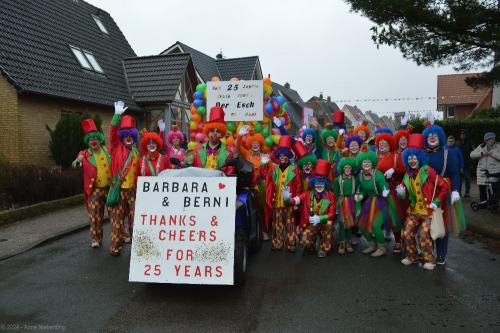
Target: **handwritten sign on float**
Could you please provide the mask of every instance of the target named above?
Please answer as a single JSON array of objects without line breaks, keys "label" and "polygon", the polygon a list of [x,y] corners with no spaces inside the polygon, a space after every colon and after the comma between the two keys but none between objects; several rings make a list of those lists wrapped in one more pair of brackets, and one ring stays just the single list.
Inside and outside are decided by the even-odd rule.
[{"label": "handwritten sign on float", "polygon": [[225,121],[259,121],[263,120],[263,80],[240,80],[238,81],[211,81],[207,83],[207,102],[208,118],[211,107],[218,106],[223,108],[225,112]]},{"label": "handwritten sign on float", "polygon": [[202,284],[233,285],[233,279],[236,185],[236,178],[224,177],[139,177],[138,182],[136,199],[134,227],[129,276],[129,281],[165,283]]}]

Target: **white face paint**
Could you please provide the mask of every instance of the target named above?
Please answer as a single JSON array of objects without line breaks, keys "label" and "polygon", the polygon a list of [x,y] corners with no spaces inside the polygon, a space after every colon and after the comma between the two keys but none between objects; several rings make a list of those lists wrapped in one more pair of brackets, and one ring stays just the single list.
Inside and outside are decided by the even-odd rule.
[{"label": "white face paint", "polygon": [[302,166],[302,170],[305,172],[303,173],[310,174],[312,170],[312,163],[304,163]]},{"label": "white face paint", "polygon": [[417,169],[419,167],[419,163],[418,159],[416,155],[411,155],[409,156],[408,157],[408,165],[413,169]]},{"label": "white face paint", "polygon": [[214,128],[209,131],[208,136],[210,143],[214,144],[218,144],[219,143],[222,136],[222,132],[218,129],[216,128]]},{"label": "white face paint", "polygon": [[359,146],[358,142],[354,141],[352,141],[349,146],[349,150],[352,155],[356,155],[359,151]]},{"label": "white face paint", "polygon": [[123,141],[124,145],[128,148],[129,148],[134,144],[134,140],[132,136],[128,136],[123,139]]},{"label": "white face paint", "polygon": [[429,146],[429,147],[433,148],[439,146],[439,144],[440,144],[438,135],[436,134],[430,133],[427,138],[427,142]]},{"label": "white face paint", "polygon": [[289,158],[286,156],[282,154],[282,155],[279,156],[280,165],[281,164],[288,164],[289,162]]},{"label": "white face paint", "polygon": [[251,144],[251,148],[254,153],[260,152],[261,151],[260,144],[258,141],[253,141]]},{"label": "white face paint", "polygon": [[399,141],[399,148],[402,150],[406,149],[408,142],[407,138],[404,136],[402,136]]},{"label": "white face paint", "polygon": [[372,168],[372,163],[371,161],[366,159],[362,161],[362,169],[366,171],[371,170]]},{"label": "white face paint", "polygon": [[331,147],[335,146],[335,138],[332,136],[330,136],[326,138],[326,142],[327,146]]},{"label": "white face paint", "polygon": [[306,135],[305,140],[305,144],[307,145],[311,145],[313,142],[313,136],[311,135]]},{"label": "white face paint", "polygon": [[150,153],[153,153],[157,151],[157,145],[155,141],[151,140],[147,142],[147,148]]},{"label": "white face paint", "polygon": [[361,137],[364,142],[366,139],[366,132],[362,130],[361,130],[356,134]]},{"label": "white face paint", "polygon": [[390,147],[388,142],[387,141],[382,139],[382,140],[379,141],[378,149],[379,153],[383,154],[388,152],[390,151]]},{"label": "white face paint", "polygon": [[343,169],[343,171],[344,175],[349,176],[352,174],[352,167],[349,165],[345,165]]},{"label": "white face paint", "polygon": [[325,184],[321,182],[317,182],[315,185],[315,191],[319,193],[322,193],[325,189]]}]

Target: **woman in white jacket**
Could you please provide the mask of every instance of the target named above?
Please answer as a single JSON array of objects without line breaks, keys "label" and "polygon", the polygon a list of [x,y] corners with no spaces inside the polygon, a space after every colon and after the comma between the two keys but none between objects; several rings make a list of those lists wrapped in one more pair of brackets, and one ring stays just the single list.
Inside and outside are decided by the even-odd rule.
[{"label": "woman in white jacket", "polygon": [[481,202],[486,201],[486,169],[490,175],[489,181],[493,184],[494,193],[496,194],[496,198],[500,198],[499,183],[499,177],[491,177],[491,175],[500,173],[500,143],[495,143],[496,136],[494,132],[489,132],[484,135],[484,143],[480,145],[470,153],[471,159],[479,159],[477,167],[477,183],[479,187],[480,199]]}]

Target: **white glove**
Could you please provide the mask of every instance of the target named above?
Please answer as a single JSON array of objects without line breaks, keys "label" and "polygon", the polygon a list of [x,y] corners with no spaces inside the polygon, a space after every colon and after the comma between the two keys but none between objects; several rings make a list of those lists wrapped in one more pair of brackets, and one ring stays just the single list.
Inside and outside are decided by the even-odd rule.
[{"label": "white glove", "polygon": [[282,126],[282,123],[280,119],[276,117],[273,117],[273,123],[277,128],[278,126],[278,128]]},{"label": "white glove", "polygon": [[355,194],[354,198],[356,202],[359,202],[363,199],[363,195],[359,194]]},{"label": "white glove", "polygon": [[242,136],[247,135],[249,131],[248,126],[249,125],[245,125],[241,127],[239,131],[239,135]]},{"label": "white glove", "polygon": [[452,191],[451,196],[451,204],[453,204],[458,201],[460,200],[460,193],[459,195],[458,191]]},{"label": "white glove", "polygon": [[390,190],[384,187],[383,191],[382,192],[382,196],[385,198],[389,195],[390,191]]},{"label": "white glove", "polygon": [[164,132],[166,126],[164,121],[162,120],[164,119],[159,119],[158,121],[158,125],[160,132]]},{"label": "white glove", "polygon": [[270,159],[268,154],[263,154],[261,160],[261,165],[266,165],[269,161]]},{"label": "white glove", "polygon": [[282,194],[284,201],[289,201],[291,197],[291,195],[290,188],[288,187],[283,187],[282,190]]},{"label": "white glove", "polygon": [[122,115],[128,108],[129,107],[125,107],[125,103],[122,101],[118,101],[114,103],[115,113],[115,114]]},{"label": "white glove", "polygon": [[81,164],[82,160],[83,162],[84,156],[83,154],[79,154],[77,157],[77,159]]},{"label": "white glove", "polygon": [[396,187],[397,196],[398,195],[400,197],[404,197],[406,193],[406,191],[404,187],[400,184]]},{"label": "white glove", "polygon": [[435,118],[433,114],[431,113],[433,112],[429,112],[428,117],[428,121],[429,121],[431,125],[433,125],[435,121]]},{"label": "white glove", "polygon": [[314,225],[316,226],[319,222],[320,224],[320,217],[317,215],[313,215],[315,216],[310,216],[309,219],[309,223]]},{"label": "white glove", "polygon": [[392,177],[395,171],[393,168],[391,168],[387,170],[384,174],[384,175],[386,178],[387,179],[393,178]]},{"label": "white glove", "polygon": [[429,206],[429,208],[430,208],[434,210],[436,210],[438,208],[436,204],[432,202]]},{"label": "white glove", "polygon": [[401,122],[402,126],[406,126],[408,122],[409,118],[408,115],[409,114],[405,112],[404,116],[402,117]]},{"label": "white glove", "polygon": [[296,197],[292,198],[292,203],[293,201],[294,206],[296,206],[300,205],[300,199],[297,195]]},{"label": "white glove", "polygon": [[339,133],[340,136],[344,135],[345,131],[344,129],[339,129],[338,133]]}]

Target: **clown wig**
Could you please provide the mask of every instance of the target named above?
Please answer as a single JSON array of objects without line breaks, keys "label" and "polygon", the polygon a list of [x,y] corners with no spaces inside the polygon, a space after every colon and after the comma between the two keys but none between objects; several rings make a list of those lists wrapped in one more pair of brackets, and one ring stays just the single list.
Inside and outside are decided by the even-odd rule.
[{"label": "clown wig", "polygon": [[123,128],[119,130],[119,136],[121,140],[125,139],[126,137],[131,136],[133,139],[136,144],[137,144],[139,135],[137,129],[135,128]]},{"label": "clown wig", "polygon": [[146,132],[142,137],[140,144],[141,149],[142,153],[148,152],[147,151],[147,145],[150,140],[152,140],[156,143],[158,152],[163,146],[163,141],[157,133],[153,132]]},{"label": "clown wig", "polygon": [[352,157],[346,157],[341,159],[337,167],[337,170],[340,175],[343,174],[343,170],[346,165],[350,165],[352,169],[352,174],[355,174],[357,170],[358,164],[357,166],[356,158]]},{"label": "clown wig", "polygon": [[284,155],[290,159],[291,159],[295,156],[291,149],[284,147],[279,147],[275,152],[274,154],[275,158],[279,159],[280,155]]},{"label": "clown wig", "polygon": [[338,137],[338,133],[337,130],[332,128],[333,129],[323,129],[323,131],[321,133],[321,137],[324,143],[326,143],[326,139],[331,136],[333,136],[335,140],[336,141]]},{"label": "clown wig", "polygon": [[389,144],[391,152],[396,150],[397,149],[397,145],[394,136],[391,134],[390,134],[383,132],[384,133],[380,133],[375,136],[375,145],[377,148],[378,149],[379,144],[381,140],[385,140]]},{"label": "clown wig", "polygon": [[404,137],[409,141],[410,132],[407,130],[400,130],[396,132],[394,136],[395,136],[395,139],[397,148],[399,148],[399,143],[401,138]]},{"label": "clown wig", "polygon": [[366,152],[360,152],[357,157],[356,159],[356,163],[360,166],[361,166],[363,161],[366,160],[370,160],[372,163],[372,168],[375,169],[378,163],[378,159],[375,152],[373,151],[368,151]]},{"label": "clown wig", "polygon": [[316,132],[311,128],[305,128],[301,136],[303,142],[305,142],[305,139],[307,135],[311,135],[313,139],[313,142],[315,142],[316,138]]},{"label": "clown wig", "polygon": [[364,131],[366,135],[366,138],[367,140],[370,136],[370,130],[367,125],[367,123],[365,120],[363,123],[356,127],[353,131],[354,135],[355,133],[357,136],[360,131]]},{"label": "clown wig", "polygon": [[427,164],[428,162],[427,156],[423,150],[414,148],[408,148],[403,151],[402,156],[403,162],[406,168],[410,169],[409,165],[408,164],[408,157],[414,155],[416,156],[419,162],[419,167],[420,167]]},{"label": "clown wig", "polygon": [[305,164],[311,163],[314,167],[316,165],[317,161],[317,159],[315,155],[313,154],[307,154],[300,159],[298,160],[297,164],[301,170],[303,168],[301,167]]},{"label": "clown wig", "polygon": [[323,183],[325,187],[325,192],[330,189],[330,182],[327,177],[312,176],[310,179],[309,184],[312,190],[316,185],[318,183]]},{"label": "clown wig", "polygon": [[361,145],[364,143],[361,137],[357,135],[351,135],[347,137],[345,141],[345,145],[348,149],[352,141],[354,141],[358,143],[358,144],[361,149]]},{"label": "clown wig", "polygon": [[248,135],[246,138],[246,140],[245,145],[247,149],[251,149],[252,145],[252,141],[253,142],[257,141],[262,149],[263,146],[264,148],[264,138],[260,133],[256,133],[253,135]]},{"label": "clown wig", "polygon": [[393,135],[393,131],[388,128],[384,127],[379,127],[377,128],[376,128],[373,134],[376,136],[377,135],[384,133],[391,135]]},{"label": "clown wig", "polygon": [[436,125],[431,125],[423,131],[422,135],[423,134],[426,140],[425,141],[425,147],[428,148],[428,146],[427,139],[430,134],[435,134],[438,136],[439,140],[439,146],[442,146],[446,144],[446,136],[444,131],[440,126]]},{"label": "clown wig", "polygon": [[226,124],[221,122],[206,122],[203,127],[203,132],[208,138],[208,132],[209,134],[210,130],[215,128],[219,130],[222,134],[222,138],[226,136],[227,128]]},{"label": "clown wig", "polygon": [[103,134],[104,133],[94,131],[94,132],[87,133],[84,137],[84,141],[85,145],[88,145],[91,140],[97,139],[100,143],[101,145],[105,143],[105,138]]},{"label": "clown wig", "polygon": [[173,138],[176,137],[179,139],[179,143],[182,144],[184,137],[182,132],[177,130],[177,129],[176,125],[171,131],[170,130],[167,137],[167,141],[171,144],[172,144]]}]

